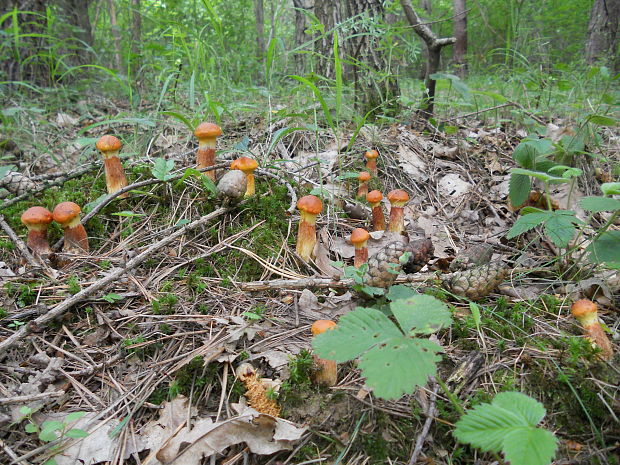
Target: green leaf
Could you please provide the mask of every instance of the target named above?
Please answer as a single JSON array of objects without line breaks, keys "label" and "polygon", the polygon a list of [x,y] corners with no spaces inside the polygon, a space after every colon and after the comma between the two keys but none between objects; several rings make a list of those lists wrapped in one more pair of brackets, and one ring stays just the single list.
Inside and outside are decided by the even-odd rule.
[{"label": "green leaf", "polygon": [[295,75],[291,75],[292,78],[307,86],[313,93],[315,97],[321,106],[326,120],[328,124],[334,131],[337,129],[335,125],[328,106],[323,97],[320,91],[312,82],[305,78],[301,76]]},{"label": "green leaf", "polygon": [[58,465],[56,460],[54,459],[56,458],[51,458],[49,459],[42,464],[44,465]]},{"label": "green leaf", "polygon": [[586,249],[589,253],[589,257],[590,262],[598,264],[604,264],[610,268],[619,269],[620,267],[620,231],[616,230],[611,231],[607,231],[602,234],[590,244]]},{"label": "green leaf", "polygon": [[436,354],[443,350],[439,345],[426,339],[412,338],[402,336],[387,339],[381,344],[375,346],[366,353],[360,357],[359,367],[366,378],[367,384],[372,387],[376,396],[386,399],[398,399],[404,394],[413,392],[416,387],[423,385],[427,382],[428,377],[436,375],[436,363],[442,359]]},{"label": "green leaf", "polygon": [[541,211],[538,213],[530,213],[519,217],[515,223],[509,231],[506,238],[511,239],[530,230],[543,223],[549,218],[551,212],[545,211]]},{"label": "green leaf", "polygon": [[393,302],[397,300],[404,299],[419,295],[419,293],[410,287],[405,285],[394,285],[390,287],[386,296],[389,300]]},{"label": "green leaf", "polygon": [[90,433],[81,429],[74,428],[69,430],[65,432],[65,436],[71,438],[83,438],[89,436]]},{"label": "green leaf", "polygon": [[410,332],[428,334],[435,332],[444,327],[450,326],[452,322],[451,314],[446,304],[431,296],[419,294],[408,298],[394,301],[390,304],[390,308],[396,319],[404,332]]},{"label": "green leaf", "polygon": [[56,432],[58,430],[54,429],[43,429],[39,434],[39,439],[44,442],[48,442],[56,440],[58,436]]},{"label": "green leaf", "polygon": [[503,450],[506,461],[509,461],[511,465],[548,465],[554,456],[557,449],[557,440],[553,433],[540,428],[530,428],[519,428],[507,434],[504,440]]},{"label": "green leaf", "polygon": [[546,413],[543,405],[537,401],[521,393],[515,392],[505,392],[497,395],[490,404],[486,403],[481,404],[468,411],[457,423],[453,434],[459,441],[470,444],[483,450],[496,453],[502,451],[507,461],[514,465],[548,465],[551,461],[557,448],[557,439],[552,433],[537,426]]},{"label": "green leaf", "polygon": [[605,195],[620,195],[620,182],[613,182],[609,183],[605,183],[600,186],[601,190],[604,194]]},{"label": "green leaf", "polygon": [[482,91],[477,90],[473,91],[470,91],[474,94],[487,96],[500,103],[504,103],[508,101],[508,99],[504,96],[500,94],[488,91]]},{"label": "green leaf", "polygon": [[612,211],[620,210],[620,200],[615,199],[608,197],[591,196],[589,197],[585,197],[580,200],[580,204],[583,209],[589,211],[593,212]]},{"label": "green leaf", "polygon": [[470,302],[469,305],[472,316],[477,329],[479,330],[479,329],[481,322],[481,313],[478,305],[474,302]]},{"label": "green leaf", "polygon": [[210,194],[215,195],[217,194],[217,189],[215,184],[211,178],[210,178],[202,173],[200,179],[204,189],[207,190]]},{"label": "green leaf", "polygon": [[174,168],[175,160],[167,160],[164,158],[157,158],[151,171],[154,177],[159,180],[166,181],[173,177],[170,173]]},{"label": "green leaf", "polygon": [[36,425],[32,423],[29,423],[25,425],[25,431],[28,433],[35,433],[39,431],[39,429]]},{"label": "green leaf", "polygon": [[561,248],[567,247],[571,239],[574,237],[575,231],[574,220],[577,218],[561,214],[554,213],[545,221],[544,228],[545,233],[554,244]]},{"label": "green leaf", "polygon": [[60,421],[52,420],[54,421],[44,421],[40,427],[44,430],[48,430],[50,429],[55,430],[59,430],[63,428],[63,423]]},{"label": "green leaf", "polygon": [[340,363],[354,359],[375,345],[382,343],[387,339],[403,336],[402,332],[379,310],[358,307],[341,318],[336,328],[314,337],[312,344],[315,351],[322,358],[331,359]]},{"label": "green leaf", "polygon": [[[110,303],[114,303],[123,299],[124,298],[120,295],[115,293],[110,293],[103,296],[104,297],[101,298]],[[86,413],[84,412],[76,412],[69,414],[66,420],[67,422],[73,421],[73,419],[69,419],[69,417],[76,419],[78,419]],[[76,418],[75,418],[71,416],[75,415],[79,414],[81,415]]]},{"label": "green leaf", "polygon": [[618,125],[619,121],[613,118],[607,116],[599,115],[592,114],[587,117],[587,121],[594,124],[601,126],[606,126],[613,127]]},{"label": "green leaf", "polygon": [[111,215],[113,215],[123,217],[137,217],[146,216],[146,214],[141,213],[137,213],[130,211],[123,211],[119,212],[111,213]]},{"label": "green leaf", "polygon": [[30,415],[32,412],[33,414],[33,409],[29,407],[25,406],[23,406],[19,408],[19,412],[24,415]]},{"label": "green leaf", "polygon": [[509,195],[510,201],[513,206],[517,207],[521,205],[527,201],[531,188],[531,181],[529,176],[514,174],[514,173],[510,175],[509,188]]},{"label": "green leaf", "polygon": [[17,168],[13,165],[6,165],[4,166],[0,166],[0,180],[5,177],[8,173]]},{"label": "green leaf", "polygon": [[565,183],[569,181],[565,178],[553,176],[547,173],[539,171],[535,171],[526,169],[518,168],[512,168],[511,171],[512,174],[519,174],[533,177],[538,179],[544,182],[557,183]]},{"label": "green leaf", "polygon": [[344,172],[335,178],[338,180],[342,180],[351,179],[355,178],[356,180],[358,178],[359,174],[358,172]]}]

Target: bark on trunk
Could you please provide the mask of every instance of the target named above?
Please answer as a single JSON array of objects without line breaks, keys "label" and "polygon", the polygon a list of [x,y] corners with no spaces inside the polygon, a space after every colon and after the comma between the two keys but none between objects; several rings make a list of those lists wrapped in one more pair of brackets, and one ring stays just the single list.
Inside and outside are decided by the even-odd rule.
[{"label": "bark on trunk", "polygon": [[[314,6],[314,2],[311,0],[293,0],[293,5],[295,8],[295,42],[296,48],[301,47],[306,41],[307,36],[306,36],[305,32],[307,24],[306,16],[302,10],[311,10]],[[294,54],[294,58],[296,67],[296,72],[299,74],[304,72],[304,54],[299,51]]]},{"label": "bark on trunk", "polygon": [[332,0],[315,0],[314,13],[318,19],[323,25],[325,33],[315,42],[315,51],[317,55],[316,66],[316,73],[327,78],[334,78],[334,72],[332,54],[333,56],[333,33],[331,32],[334,28],[341,20],[342,15],[339,7],[339,3]]},{"label": "bark on trunk", "polygon": [[257,57],[261,62],[264,58],[265,54],[264,25],[264,5],[263,0],[254,0],[254,11],[255,15],[256,29]]},{"label": "bark on trunk", "polygon": [[618,24],[620,13],[620,0],[596,0],[591,10],[588,28],[588,33],[586,45],[586,61],[591,64],[601,59],[609,59],[615,57],[618,43]]},{"label": "bark on trunk", "polygon": [[132,36],[131,53],[132,51],[131,64],[132,72],[134,76],[138,73],[141,65],[140,47],[141,41],[141,0],[132,0]]},{"label": "bark on trunk", "polygon": [[108,0],[108,4],[110,20],[111,32],[114,40],[115,50],[114,58],[116,70],[121,72],[121,50],[122,52],[121,44],[121,40],[119,28],[117,22],[116,12],[115,7],[114,0]]},{"label": "bark on trunk", "polygon": [[428,50],[428,57],[425,78],[425,91],[423,101],[420,107],[420,114],[427,119],[431,117],[433,113],[436,84],[435,80],[430,78],[431,75],[437,72],[439,68],[441,48],[448,45],[452,44],[457,40],[453,37],[445,38],[438,38],[428,26],[422,23],[418,15],[412,6],[410,0],[402,0],[400,1],[408,21],[412,26],[415,32],[423,39],[427,46]]},{"label": "bark on trunk", "polygon": [[93,44],[92,29],[89,17],[89,7],[92,0],[63,0],[58,3],[62,10],[62,13],[66,21],[71,25],[76,27],[76,31],[72,32],[81,43],[72,53],[77,57],[78,64],[84,64],[89,62],[91,58],[90,48]]},{"label": "bark on trunk", "polygon": [[466,0],[453,0],[454,8],[453,32],[456,39],[453,49],[453,62],[456,68],[458,76],[463,79],[467,74],[467,65],[465,57],[467,50],[467,23]]}]

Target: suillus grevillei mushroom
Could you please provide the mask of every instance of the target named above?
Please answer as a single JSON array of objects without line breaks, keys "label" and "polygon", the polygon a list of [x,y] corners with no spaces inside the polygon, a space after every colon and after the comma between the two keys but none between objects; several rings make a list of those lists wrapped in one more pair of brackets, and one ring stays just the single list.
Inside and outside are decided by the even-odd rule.
[{"label": "suillus grevillei mushroom", "polygon": [[352,231],[350,238],[351,243],[354,245],[355,250],[354,263],[354,267],[358,268],[368,261],[368,249],[367,244],[370,234],[365,229],[361,228],[357,228]]},{"label": "suillus grevillei mushroom", "polygon": [[[104,135],[96,142],[96,147],[100,152],[104,160],[104,166],[108,193],[115,193],[122,189],[128,185],[123,167],[119,157],[119,154],[122,144],[120,140],[114,136],[110,135]],[[120,198],[126,198],[129,194],[126,192],[117,196]]]},{"label": "suillus grevillei mushroom", "polygon": [[53,220],[53,216],[51,212],[45,208],[40,206],[35,206],[28,209],[22,214],[21,219],[22,223],[26,226],[28,230],[27,245],[33,253],[43,256],[51,254],[51,251],[47,237],[47,230],[49,225]]},{"label": "suillus grevillei mushroom", "polygon": [[595,347],[600,348],[600,358],[604,360],[610,360],[613,356],[613,350],[612,345],[607,335],[601,325],[598,319],[597,305],[593,302],[587,299],[583,299],[574,302],[571,308],[571,313],[580,323],[584,333]]},{"label": "suillus grevillei mushroom", "polygon": [[246,175],[247,179],[247,186],[245,194],[245,197],[249,197],[255,195],[255,181],[254,172],[258,166],[257,161],[251,158],[247,157],[240,157],[232,162],[230,168],[233,170],[240,170]]},{"label": "suillus grevillei mushroom", "polygon": [[[330,387],[337,384],[337,363],[333,360],[322,359],[315,355],[313,357],[316,368],[313,378],[314,382],[317,384]],[[312,324],[311,329],[312,335],[316,336],[325,332],[333,329],[337,326],[335,322],[331,320],[317,320]]]},{"label": "suillus grevillei mushroom", "polygon": [[377,176],[377,159],[379,155],[378,151],[376,150],[370,150],[365,153],[365,158],[367,162],[366,164],[366,168],[373,176]]},{"label": "suillus grevillei mushroom", "polygon": [[397,234],[402,234],[404,230],[404,207],[409,200],[409,196],[406,191],[400,189],[393,190],[388,193],[388,200],[390,201],[391,207],[389,220],[388,231]]},{"label": "suillus grevillei mushroom", "polygon": [[385,218],[381,204],[382,199],[383,197],[381,192],[377,190],[373,190],[366,195],[366,201],[370,204],[372,211],[372,219],[373,231],[378,231],[386,229]]},{"label": "suillus grevillei mushroom", "polygon": [[299,225],[296,249],[297,253],[303,260],[308,261],[312,258],[315,245],[317,241],[316,234],[316,217],[321,212],[323,207],[322,202],[319,198],[313,195],[306,195],[298,200],[297,207],[301,216]]},{"label": "suillus grevillei mushroom", "polygon": [[53,211],[53,220],[60,224],[64,231],[64,239],[63,252],[77,254],[89,252],[89,246],[87,234],[84,227],[81,223],[80,216],[81,209],[78,205],[72,202],[62,202],[55,207]]},{"label": "suillus grevillei mushroom", "polygon": [[359,183],[357,192],[356,197],[363,200],[368,192],[368,183],[371,178],[370,173],[364,171],[359,173],[358,178]]},{"label": "suillus grevillei mushroom", "polygon": [[[216,140],[222,133],[221,127],[213,123],[204,122],[199,124],[195,130],[194,135],[198,138],[199,144],[196,157],[197,169],[203,169],[215,165]],[[208,171],[204,174],[214,181],[216,178],[216,174],[214,170]]]}]

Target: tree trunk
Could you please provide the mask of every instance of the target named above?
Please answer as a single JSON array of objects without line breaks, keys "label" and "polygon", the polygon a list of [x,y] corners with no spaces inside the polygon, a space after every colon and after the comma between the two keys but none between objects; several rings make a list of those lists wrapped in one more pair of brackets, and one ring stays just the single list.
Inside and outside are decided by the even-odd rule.
[{"label": "tree trunk", "polygon": [[467,23],[466,0],[453,0],[454,8],[453,33],[456,40],[453,49],[453,62],[456,68],[458,76],[462,79],[467,75],[467,65],[465,57],[467,50]]},{"label": "tree trunk", "polygon": [[61,0],[58,3],[61,8],[64,19],[71,25],[77,27],[77,32],[74,33],[75,37],[83,43],[71,52],[75,55],[79,64],[84,64],[90,62],[91,55],[90,50],[93,44],[92,29],[89,17],[89,7],[92,0]]},{"label": "tree trunk", "polygon": [[426,24],[423,24],[420,18],[412,6],[410,0],[401,0],[401,5],[409,22],[416,33],[423,39],[427,46],[428,50],[428,57],[425,78],[425,89],[423,101],[420,107],[420,114],[427,119],[433,115],[436,84],[435,80],[431,78],[431,75],[437,72],[439,68],[441,48],[448,45],[452,44],[457,40],[453,37],[445,38],[438,38]]},{"label": "tree trunk", "polygon": [[332,0],[316,0],[314,6],[314,13],[318,20],[322,23],[324,32],[321,36],[315,43],[316,64],[315,71],[318,74],[330,78],[334,78],[333,55],[333,33],[331,32],[340,21],[342,16],[339,6],[339,2],[335,2]]},{"label": "tree trunk", "polygon": [[[306,28],[306,16],[302,10],[308,10],[313,9],[314,5],[312,0],[293,0],[293,4],[295,8],[295,42],[296,48],[301,47],[306,41],[306,36],[305,32]],[[294,54],[294,58],[296,67],[296,72],[299,74],[304,72],[304,54],[299,51]]]},{"label": "tree trunk", "polygon": [[615,57],[617,48],[617,40],[618,24],[620,12],[620,0],[595,0],[594,4],[591,10],[588,31],[586,46],[586,61],[591,64],[601,59],[608,59]]},{"label": "tree trunk", "polygon": [[135,77],[140,68],[141,62],[140,50],[141,38],[141,0],[131,0],[132,4],[132,24],[131,65],[132,73]]},{"label": "tree trunk", "polygon": [[258,60],[262,62],[265,56],[264,24],[264,5],[263,0],[254,0],[254,9],[256,25],[256,30],[257,56]]},{"label": "tree trunk", "polygon": [[115,52],[114,57],[115,67],[118,72],[122,71],[121,60],[121,40],[119,28],[117,22],[114,0],[108,0],[108,4],[110,20],[111,31],[114,41],[115,48]]}]

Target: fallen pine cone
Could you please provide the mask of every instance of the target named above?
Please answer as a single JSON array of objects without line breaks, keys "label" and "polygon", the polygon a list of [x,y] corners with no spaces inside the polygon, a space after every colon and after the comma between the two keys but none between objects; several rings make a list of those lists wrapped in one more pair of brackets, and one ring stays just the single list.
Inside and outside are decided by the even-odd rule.
[{"label": "fallen pine cone", "polygon": [[28,177],[16,171],[9,171],[5,176],[0,179],[0,187],[2,187],[9,191],[12,194],[17,195],[21,195],[25,193],[33,190],[37,187],[35,183]]},{"label": "fallen pine cone", "polygon": [[222,198],[226,201],[233,203],[239,202],[243,197],[246,191],[247,185],[247,177],[241,170],[232,170],[225,173],[217,184],[217,189],[218,197]]},{"label": "fallen pine cone", "polygon": [[492,246],[488,244],[474,244],[457,254],[453,261],[451,262],[449,267],[450,271],[457,271],[466,269],[487,264],[491,261],[493,250]]},{"label": "fallen pine cone", "polygon": [[455,272],[442,277],[442,281],[444,288],[454,294],[466,297],[472,300],[478,300],[488,295],[503,281],[505,276],[508,274],[508,270],[501,264],[488,264],[465,270]]},{"label": "fallen pine cone", "polygon": [[387,288],[394,283],[398,275],[402,269],[402,265],[399,259],[407,250],[408,245],[399,240],[388,244],[381,250],[368,259],[368,268],[365,285],[376,287]]}]

